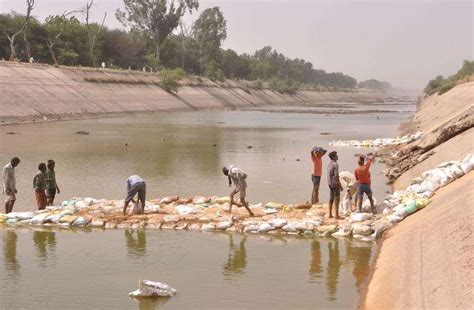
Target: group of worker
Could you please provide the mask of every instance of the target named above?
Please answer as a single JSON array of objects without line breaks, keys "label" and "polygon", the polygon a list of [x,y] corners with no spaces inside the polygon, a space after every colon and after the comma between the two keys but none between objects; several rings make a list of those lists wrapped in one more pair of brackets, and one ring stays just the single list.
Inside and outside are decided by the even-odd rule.
[{"label": "group of worker", "polygon": [[[53,206],[56,193],[60,193],[60,190],[56,182],[55,169],[55,161],[51,159],[44,163],[40,163],[38,166],[38,171],[33,179],[33,187],[38,210],[42,210],[49,206]],[[11,213],[16,199],[17,190],[16,186],[15,167],[19,166],[20,160],[18,157],[13,157],[9,163],[4,166],[3,173],[4,189],[3,189],[5,196],[5,213]]]},{"label": "group of worker", "polygon": [[[352,199],[355,195],[355,204],[360,212],[362,211],[362,203],[364,194],[368,197],[371,207],[372,214],[376,212],[372,195],[371,184],[370,167],[374,157],[371,153],[367,155],[357,154],[358,160],[358,165],[355,170],[353,175],[347,172],[343,174],[339,174],[338,155],[336,151],[333,151],[328,154],[330,161],[327,168],[327,178],[330,194],[328,206],[329,212],[329,218],[333,218],[333,207],[335,210],[335,219],[343,219],[339,214],[340,191],[346,190],[345,198],[349,200],[351,206],[349,211],[353,211],[352,206]],[[313,186],[311,201],[313,205],[319,203],[319,191],[322,172],[322,157],[328,152],[321,147],[314,147],[311,151],[311,157],[313,164],[312,178]]]},{"label": "group of worker", "polygon": [[[327,179],[330,193],[329,204],[329,218],[333,218],[333,207],[335,211],[335,219],[342,219],[339,213],[340,192],[346,190],[345,199],[350,199],[350,203],[355,195],[355,203],[361,212],[363,195],[367,195],[370,202],[372,213],[375,213],[371,187],[370,167],[373,160],[372,154],[364,155],[358,154],[358,165],[354,172],[354,176],[347,172],[339,174],[338,155],[335,150],[328,154],[330,161],[327,168]],[[33,187],[38,210],[44,209],[49,205],[53,205],[56,193],[60,193],[55,174],[55,160],[48,160],[47,164],[39,163],[38,171],[33,180]],[[247,174],[240,168],[230,165],[222,168],[222,172],[228,179],[229,187],[233,187],[230,197],[230,214],[234,205],[245,208],[251,216],[254,216],[246,199],[247,180]],[[144,213],[146,194],[146,183],[139,175],[131,175],[126,182],[126,196],[123,207],[123,215],[131,202],[138,204],[140,213]],[[17,192],[15,174],[15,169],[21,161],[18,157],[14,157],[4,168],[5,213],[12,212]],[[313,188],[311,198],[311,205],[319,204],[319,191],[322,172],[322,157],[328,152],[321,147],[314,147],[311,151],[311,157],[313,164],[312,177]],[[239,201],[234,200],[235,194],[239,194]],[[136,202],[134,196],[138,196]]]}]

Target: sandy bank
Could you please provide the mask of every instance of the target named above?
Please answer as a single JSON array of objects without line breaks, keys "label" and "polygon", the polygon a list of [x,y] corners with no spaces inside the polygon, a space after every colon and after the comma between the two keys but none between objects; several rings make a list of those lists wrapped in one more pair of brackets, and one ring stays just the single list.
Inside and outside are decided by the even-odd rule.
[{"label": "sandy bank", "polygon": [[[323,103],[381,100],[389,96],[383,93],[366,90],[357,90],[330,92],[301,91],[294,95],[282,94],[267,90],[250,89],[245,82],[229,81],[217,84],[207,79],[199,81],[186,80],[177,95],[171,95],[155,84],[159,82],[156,74],[150,73],[92,69],[88,68],[56,67],[38,64],[14,63],[0,61],[0,122],[4,124],[22,122],[116,115],[136,112],[217,109],[237,109],[267,105],[311,105]],[[136,81],[132,83],[91,82],[100,80],[105,81]]]},{"label": "sandy bank", "polygon": [[[472,172],[436,192],[429,206],[412,215],[385,234],[375,266],[372,279],[369,284],[362,308],[369,309],[464,309],[471,308],[474,301],[474,240],[472,234],[472,228],[474,220],[473,189],[474,176]],[[422,172],[435,167],[444,162],[459,159],[470,153],[474,153],[473,107],[474,103],[474,82],[457,86],[441,96],[433,95],[422,101],[414,118],[414,125],[425,132],[423,138],[397,150],[396,157],[391,161],[394,166],[391,170],[396,190],[404,188],[410,184],[411,180]]]}]

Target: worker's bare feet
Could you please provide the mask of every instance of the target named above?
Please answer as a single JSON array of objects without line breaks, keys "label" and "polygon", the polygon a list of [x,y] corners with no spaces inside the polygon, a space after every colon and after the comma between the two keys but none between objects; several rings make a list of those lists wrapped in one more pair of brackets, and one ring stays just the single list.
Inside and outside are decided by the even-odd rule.
[{"label": "worker's bare feet", "polygon": [[338,216],[334,217],[338,220],[343,220],[344,218],[345,217]]},{"label": "worker's bare feet", "polygon": [[328,218],[333,218],[332,214],[331,216],[330,214]]}]

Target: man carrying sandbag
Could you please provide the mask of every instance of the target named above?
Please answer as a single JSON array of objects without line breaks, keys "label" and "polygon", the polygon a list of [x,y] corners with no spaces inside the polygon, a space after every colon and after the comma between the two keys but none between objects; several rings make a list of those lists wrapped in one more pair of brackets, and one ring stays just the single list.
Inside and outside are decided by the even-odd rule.
[{"label": "man carrying sandbag", "polygon": [[230,194],[230,208],[229,213],[231,213],[232,207],[234,203],[234,195],[239,193],[240,197],[240,203],[244,206],[251,216],[254,216],[253,212],[249,209],[248,202],[245,200],[246,196],[246,192],[247,184],[246,182],[247,174],[240,169],[232,165],[228,166],[224,166],[222,170],[224,175],[228,176],[229,186],[230,188],[234,183],[234,190]]},{"label": "man carrying sandbag", "polygon": [[137,202],[141,202],[141,214],[145,213],[144,212],[146,195],[146,185],[144,181],[140,176],[136,175],[132,175],[127,179],[126,184],[127,195],[124,202],[123,214],[126,215],[126,210],[130,202],[133,201],[134,196],[138,193],[138,198]]},{"label": "man carrying sandbag", "polygon": [[373,158],[372,154],[362,155],[358,154],[359,159],[358,160],[358,166],[355,170],[354,174],[356,179],[359,184],[358,189],[358,206],[359,212],[362,212],[362,202],[364,193],[366,194],[370,202],[371,208],[372,213],[375,214],[375,210],[371,187],[371,176],[369,171]]},{"label": "man carrying sandbag", "polygon": [[313,164],[313,169],[311,177],[312,177],[313,189],[312,191],[311,202],[312,205],[319,204],[319,191],[320,183],[322,172],[322,158],[327,151],[321,147],[314,147],[311,151],[311,157]]}]

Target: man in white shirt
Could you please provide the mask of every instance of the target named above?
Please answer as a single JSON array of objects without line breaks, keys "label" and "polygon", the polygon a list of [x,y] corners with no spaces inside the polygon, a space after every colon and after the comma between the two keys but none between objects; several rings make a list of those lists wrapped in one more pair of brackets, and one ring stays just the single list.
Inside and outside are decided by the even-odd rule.
[{"label": "man in white shirt", "polygon": [[[233,183],[235,188],[230,194],[230,209],[229,211],[231,214],[232,206],[235,203],[233,198],[235,194],[239,193],[240,197],[240,203],[244,206],[251,216],[254,216],[253,212],[250,209],[247,201],[245,200],[246,196],[246,191],[247,185],[246,181],[247,175],[244,171],[232,165],[222,168],[223,174],[227,176],[229,181],[229,188]],[[238,204],[235,205],[239,206]]]},{"label": "man in white shirt", "polygon": [[4,166],[3,172],[3,176],[4,186],[3,191],[5,195],[5,213],[9,213],[12,212],[14,204],[16,200],[16,194],[17,194],[15,174],[15,167],[20,163],[20,159],[14,156],[8,164]]}]

